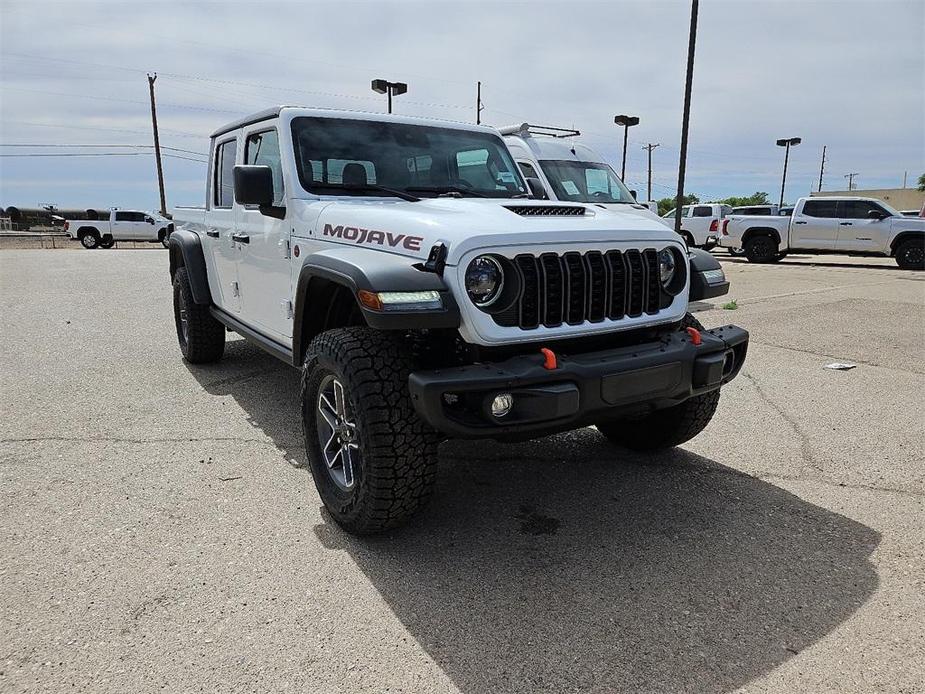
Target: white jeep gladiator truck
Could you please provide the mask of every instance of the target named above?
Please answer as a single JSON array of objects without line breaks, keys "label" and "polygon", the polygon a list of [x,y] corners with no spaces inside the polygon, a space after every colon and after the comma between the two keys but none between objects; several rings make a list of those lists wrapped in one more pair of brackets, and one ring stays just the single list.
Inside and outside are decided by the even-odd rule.
[{"label": "white jeep gladiator truck", "polygon": [[805,197],[798,200],[791,216],[729,216],[723,222],[719,244],[730,249],[742,249],[749,261],[759,263],[776,262],[792,251],[810,251],[816,253],[836,253],[853,255],[893,257],[901,269],[925,269],[925,220],[905,217],[882,201],[868,197],[828,197]]},{"label": "white jeep gladiator truck", "polygon": [[613,443],[642,451],[678,445],[699,433],[714,415],[721,386],[737,375],[745,358],[749,334],[734,325],[706,331],[688,312],[689,301],[725,294],[729,288],[718,262],[703,251],[690,252],[673,230],[642,216],[589,205],[533,200],[499,132],[486,127],[390,115],[279,106],[232,123],[212,134],[205,207],[177,208],[169,255],[176,330],[183,357],[193,364],[220,360],[229,329],[301,371],[301,414],[308,459],[318,494],[334,519],[350,533],[374,533],[398,525],[421,506],[433,487],[438,443],[445,438],[522,440],[594,424]]},{"label": "white jeep gladiator truck", "polygon": [[63,227],[71,239],[77,239],[86,249],[110,248],[118,241],[138,241],[155,243],[160,242],[167,248],[169,237],[174,228],[173,222],[154,212],[132,210],[112,209],[108,218],[100,220],[86,219],[67,220]]}]

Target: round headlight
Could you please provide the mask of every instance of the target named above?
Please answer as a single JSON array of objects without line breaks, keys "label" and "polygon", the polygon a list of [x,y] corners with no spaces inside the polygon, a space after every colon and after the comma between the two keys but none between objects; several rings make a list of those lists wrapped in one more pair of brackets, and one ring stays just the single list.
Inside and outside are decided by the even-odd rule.
[{"label": "round headlight", "polygon": [[500,262],[491,256],[479,256],[470,263],[466,271],[464,280],[466,290],[471,300],[478,306],[483,308],[489,306],[497,300],[501,293],[504,282],[504,275]]},{"label": "round headlight", "polygon": [[660,281],[664,287],[668,286],[674,278],[676,270],[676,263],[674,254],[668,247],[660,251],[658,255]]}]

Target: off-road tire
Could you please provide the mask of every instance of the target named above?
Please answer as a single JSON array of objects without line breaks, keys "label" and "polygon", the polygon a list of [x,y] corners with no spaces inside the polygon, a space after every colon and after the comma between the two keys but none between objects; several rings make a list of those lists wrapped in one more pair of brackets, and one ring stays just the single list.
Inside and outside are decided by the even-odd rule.
[{"label": "off-road tire", "polygon": [[750,262],[757,263],[767,263],[774,262],[779,254],[778,245],[772,237],[767,235],[761,235],[750,238],[744,245],[744,251],[747,258]]},{"label": "off-road tire", "polygon": [[[637,451],[650,451],[677,446],[693,438],[701,432],[712,419],[719,401],[720,388],[705,394],[693,397],[675,406],[655,411],[639,417],[598,424],[596,425],[601,434],[614,444]],[[683,320],[680,329],[685,330],[688,326],[703,331],[704,327],[695,317],[688,313]]]},{"label": "off-road tire", "polygon": [[925,238],[920,237],[907,240],[900,243],[895,250],[895,259],[899,268],[907,270],[921,270],[925,269]]},{"label": "off-road tire", "polygon": [[[208,306],[194,303],[186,267],[179,267],[175,272],[173,286],[173,297],[175,320],[179,345],[184,358],[188,362],[196,364],[216,362],[222,357],[225,344],[225,327],[210,314]],[[184,314],[186,319],[186,325],[184,330],[183,321]]]},{"label": "off-road tire", "polygon": [[161,244],[162,244],[164,248],[169,248],[169,241],[170,231],[164,228],[159,234],[159,240]]},{"label": "off-road tire", "polygon": [[98,248],[100,245],[100,238],[98,232],[91,230],[92,231],[79,232],[78,237],[81,244],[85,249],[92,250]]},{"label": "off-road tire", "polygon": [[[359,535],[378,533],[398,526],[423,507],[430,496],[435,479],[438,437],[416,414],[410,398],[408,378],[412,365],[408,347],[397,334],[361,327],[349,327],[327,331],[315,338],[307,348],[303,366],[301,392],[303,427],[308,458],[315,486],[330,515],[347,532]],[[355,433],[360,461],[354,470],[354,485],[346,491],[335,482],[326,465],[318,432],[318,392],[324,379],[331,374],[342,384],[356,427]]]}]

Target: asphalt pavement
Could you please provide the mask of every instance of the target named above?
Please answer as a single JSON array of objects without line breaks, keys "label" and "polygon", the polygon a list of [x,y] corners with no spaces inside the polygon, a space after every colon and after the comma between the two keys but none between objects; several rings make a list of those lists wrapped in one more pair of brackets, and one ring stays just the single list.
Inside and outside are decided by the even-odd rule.
[{"label": "asphalt pavement", "polygon": [[[548,692],[915,692],[925,690],[925,465],[925,274],[899,271],[892,261],[792,255],[779,265],[761,266],[722,257],[733,287],[730,296],[695,306],[707,328],[734,322],[752,333],[744,372],[724,390],[716,418],[702,435],[675,451],[645,456],[614,449],[592,428],[518,445],[450,442],[442,446],[439,484],[431,505],[406,528],[374,539],[352,539],[325,516],[304,463],[296,371],[235,337],[217,366],[185,365],[176,346],[165,250],[135,251],[0,250],[0,691],[7,692]],[[836,360],[857,365],[847,372],[823,368]],[[720,307],[734,297],[737,310]]]}]

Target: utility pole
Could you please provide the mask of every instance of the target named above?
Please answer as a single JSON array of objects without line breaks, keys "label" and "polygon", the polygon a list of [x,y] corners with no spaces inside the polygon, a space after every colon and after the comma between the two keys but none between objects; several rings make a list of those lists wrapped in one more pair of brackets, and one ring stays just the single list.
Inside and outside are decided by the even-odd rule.
[{"label": "utility pole", "polygon": [[825,163],[826,155],[826,146],[824,146],[822,153],[822,159],[819,178],[818,191],[821,192],[822,188]]},{"label": "utility pole", "polygon": [[659,143],[650,143],[642,148],[648,151],[648,178],[647,197],[647,201],[652,200],[652,151],[660,145]]},{"label": "utility pole", "polygon": [[681,227],[681,212],[683,204],[689,122],[694,59],[696,40],[699,0],[692,0],[686,79],[682,123],[678,184],[675,214],[675,231],[680,235]]},{"label": "utility pole", "polygon": [[479,80],[477,83],[477,92],[476,115],[476,125],[480,124],[480,114],[484,107],[482,103],[481,96],[481,83]]},{"label": "utility pole", "polygon": [[860,174],[855,172],[844,175],[844,177],[848,179],[848,190],[849,192],[853,190],[853,182],[854,178]]},{"label": "utility pole", "polygon": [[147,76],[149,87],[151,109],[153,132],[155,154],[160,198],[160,214],[167,216],[164,182],[158,129],[156,111],[154,84],[157,78],[157,73],[152,74],[148,73]]},{"label": "utility pole", "polygon": [[903,183],[902,188],[905,189],[907,185],[907,171],[904,171],[903,179]]}]

